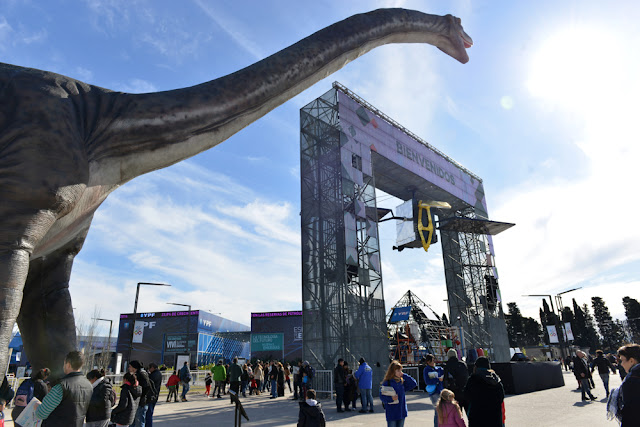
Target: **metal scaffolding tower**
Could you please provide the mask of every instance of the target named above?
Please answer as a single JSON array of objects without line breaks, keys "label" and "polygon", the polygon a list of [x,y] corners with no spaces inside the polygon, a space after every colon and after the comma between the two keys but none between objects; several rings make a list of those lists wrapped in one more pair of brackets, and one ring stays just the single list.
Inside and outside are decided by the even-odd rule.
[{"label": "metal scaffolding tower", "polygon": [[374,181],[370,162],[362,161],[362,154],[347,144],[339,122],[336,90],[333,89],[301,109],[301,182],[302,270],[303,304],[303,358],[320,369],[332,369],[340,356],[354,367],[362,356],[374,367],[374,380],[381,377],[383,368],[375,368],[377,362],[384,366],[388,364],[388,346],[381,272]]}]

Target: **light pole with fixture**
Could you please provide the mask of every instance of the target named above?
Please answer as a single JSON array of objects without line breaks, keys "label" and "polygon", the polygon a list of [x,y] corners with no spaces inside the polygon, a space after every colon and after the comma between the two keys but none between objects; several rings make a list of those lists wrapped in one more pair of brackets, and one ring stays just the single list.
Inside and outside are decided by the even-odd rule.
[{"label": "light pole with fixture", "polygon": [[135,327],[137,308],[139,297],[140,285],[159,286],[172,286],[169,284],[158,283],[142,282],[137,283],[136,295],[134,304],[133,317],[133,322],[129,350],[127,362],[127,366],[130,362],[132,353],[133,346],[133,342]]},{"label": "light pole with fixture", "polygon": [[107,351],[109,355],[109,361],[107,364],[108,366],[111,360],[111,345],[112,329],[112,325],[113,321],[111,319],[97,318],[93,318],[93,320],[107,321],[111,324],[110,325],[108,340],[107,347]]},{"label": "light pole with fixture", "polygon": [[173,303],[166,303],[170,305],[171,305],[187,307],[188,308],[187,321],[186,336],[187,334],[186,343],[186,348],[187,352],[189,355],[189,369],[191,369],[191,354],[189,344],[190,319],[191,313],[191,305],[187,304]]}]

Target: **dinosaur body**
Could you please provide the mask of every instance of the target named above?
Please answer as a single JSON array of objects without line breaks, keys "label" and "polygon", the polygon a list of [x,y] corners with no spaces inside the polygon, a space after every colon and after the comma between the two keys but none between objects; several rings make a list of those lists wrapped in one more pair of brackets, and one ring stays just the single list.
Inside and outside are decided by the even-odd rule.
[{"label": "dinosaur body", "polygon": [[464,32],[458,19],[449,15],[443,17],[399,9],[383,9],[351,17],[324,29],[277,53],[240,71],[200,85],[171,91],[145,94],[118,93],[49,72],[0,63],[0,308],[0,366],[6,366],[12,327],[17,318],[26,351],[35,370],[45,366],[58,369],[66,353],[76,347],[75,327],[68,285],[74,257],[81,249],[95,211],[112,191],[135,177],[170,165],[213,147],[318,81],[375,47],[390,43],[430,43],[465,64],[468,59],[465,49],[472,41]]}]

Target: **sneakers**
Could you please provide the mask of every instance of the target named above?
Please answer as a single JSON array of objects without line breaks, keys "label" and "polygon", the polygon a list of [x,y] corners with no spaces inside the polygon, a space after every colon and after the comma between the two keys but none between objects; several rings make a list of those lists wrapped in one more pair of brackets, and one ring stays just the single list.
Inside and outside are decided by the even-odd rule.
[{"label": "sneakers", "polygon": [[357,412],[362,413],[366,413],[368,412],[363,409],[361,409],[361,410]]},{"label": "sneakers", "polygon": [[591,401],[593,401],[597,400],[597,397],[593,396],[591,396]]},{"label": "sneakers", "polygon": [[374,413],[374,411],[375,410],[371,409],[370,408],[369,413]]},{"label": "sneakers", "polygon": [[337,409],[338,414],[339,413],[341,413],[345,412],[345,411],[341,409]]}]

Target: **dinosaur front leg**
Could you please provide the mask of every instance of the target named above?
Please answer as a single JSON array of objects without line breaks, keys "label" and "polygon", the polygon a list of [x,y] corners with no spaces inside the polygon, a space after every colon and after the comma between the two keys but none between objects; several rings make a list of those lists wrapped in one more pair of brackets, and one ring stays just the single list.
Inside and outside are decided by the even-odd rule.
[{"label": "dinosaur front leg", "polygon": [[35,371],[45,367],[51,369],[54,380],[61,377],[64,358],[69,351],[76,350],[76,331],[72,304],[69,288],[69,282],[73,261],[83,244],[88,231],[88,227],[70,243],[46,256],[31,261],[29,272],[26,282],[21,310],[17,321],[22,335],[25,352]]}]

